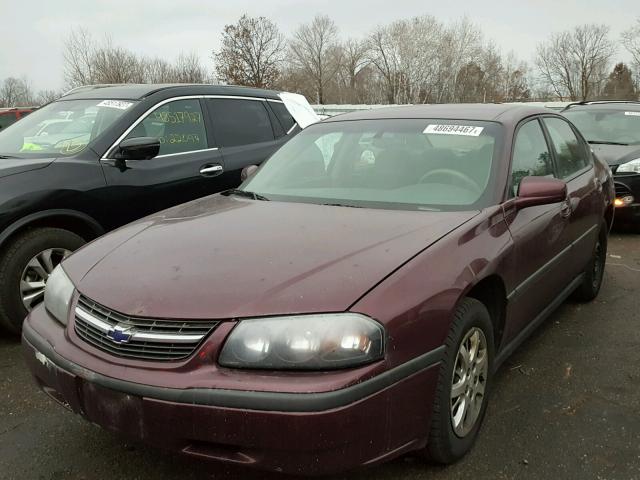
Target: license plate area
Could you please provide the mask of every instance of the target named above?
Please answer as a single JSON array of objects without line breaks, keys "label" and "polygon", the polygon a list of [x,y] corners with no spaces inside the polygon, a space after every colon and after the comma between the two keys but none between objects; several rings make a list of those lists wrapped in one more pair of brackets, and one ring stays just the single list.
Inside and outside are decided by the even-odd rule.
[{"label": "license plate area", "polygon": [[83,382],[81,389],[84,415],[91,421],[109,430],[137,438],[142,438],[143,427],[142,398],[111,390],[88,382]]}]

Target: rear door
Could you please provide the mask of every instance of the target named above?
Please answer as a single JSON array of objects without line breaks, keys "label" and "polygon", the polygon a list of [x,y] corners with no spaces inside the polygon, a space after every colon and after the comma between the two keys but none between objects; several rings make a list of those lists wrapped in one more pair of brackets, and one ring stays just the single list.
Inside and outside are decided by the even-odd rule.
[{"label": "rear door", "polygon": [[598,233],[602,208],[601,202],[602,194],[602,186],[596,177],[590,148],[565,119],[557,117],[544,117],[543,123],[548,133],[553,150],[558,177],[567,183],[570,204],[569,219],[570,223],[566,233],[566,242],[572,243],[573,247],[565,267],[572,278],[582,272],[591,258]]},{"label": "rear door", "polygon": [[[505,202],[505,217],[514,241],[514,253],[511,257],[512,290],[509,294],[509,318],[505,338],[507,342],[513,338],[542,312],[544,308],[560,294],[570,280],[570,276],[564,267],[570,253],[570,220],[567,214],[567,205],[561,203],[530,207],[516,211],[511,200]],[[556,176],[552,151],[547,141],[539,118],[532,118],[518,125],[514,139],[512,155],[510,197],[515,199],[522,178],[529,176],[541,176],[552,177]]]},{"label": "rear door", "polygon": [[[161,102],[135,122],[126,133],[123,139],[148,136],[160,139],[160,153],[152,160],[127,160],[124,164],[108,158],[101,161],[108,185],[106,203],[119,212],[118,223],[123,224],[148,214],[216,192],[227,186],[221,181],[224,165],[222,157],[209,132],[210,128],[200,99],[196,97],[181,97]],[[114,156],[111,151],[107,157]]]},{"label": "rear door", "polygon": [[240,184],[240,175],[243,168],[249,165],[259,165],[275,151],[286,140],[286,135],[278,121],[270,110],[265,99],[246,97],[205,97],[206,104],[216,143],[219,147],[225,162],[225,171],[222,181],[231,187]]}]

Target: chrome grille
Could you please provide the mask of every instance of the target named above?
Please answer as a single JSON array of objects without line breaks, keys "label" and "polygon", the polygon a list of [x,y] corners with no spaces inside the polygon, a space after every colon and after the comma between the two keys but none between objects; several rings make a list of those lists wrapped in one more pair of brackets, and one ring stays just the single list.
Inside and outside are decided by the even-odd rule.
[{"label": "chrome grille", "polygon": [[81,295],[75,310],[75,332],[81,339],[97,348],[115,356],[160,361],[178,360],[190,356],[209,333],[217,326],[219,322],[207,320],[181,320],[153,319],[127,316],[109,309]]}]

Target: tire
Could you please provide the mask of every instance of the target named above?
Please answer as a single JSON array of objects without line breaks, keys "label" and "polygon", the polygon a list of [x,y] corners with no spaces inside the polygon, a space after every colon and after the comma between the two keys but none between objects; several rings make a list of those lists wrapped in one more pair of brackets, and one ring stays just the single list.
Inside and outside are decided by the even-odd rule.
[{"label": "tire", "polygon": [[574,292],[572,296],[577,302],[590,302],[596,298],[600,290],[602,284],[607,255],[608,235],[608,230],[604,222],[600,229],[597,242],[594,246],[592,257],[589,262],[585,270],[583,282],[579,286]]},{"label": "tire", "polygon": [[[452,326],[446,341],[446,351],[440,370],[427,446],[424,453],[429,460],[443,464],[453,463],[465,455],[473,446],[479,433],[486,410],[491,386],[494,351],[493,327],[488,310],[479,300],[467,298],[462,300],[456,309]],[[472,418],[463,415],[459,425],[455,428],[456,414],[460,413],[460,406],[454,411],[455,405],[460,405],[457,399],[452,399],[453,381],[459,384],[463,383],[459,367],[459,356],[461,345],[469,336],[473,336],[477,332],[481,332],[484,337],[486,357],[486,372],[484,376],[484,389],[482,395],[471,389],[471,396],[481,402],[479,408],[471,409],[470,414],[476,418],[471,424]],[[469,419],[470,425],[465,426],[465,418]],[[470,377],[473,381],[475,373]],[[455,431],[462,429],[466,432]]]},{"label": "tire", "polygon": [[[39,228],[29,230],[16,237],[5,247],[0,255],[0,325],[11,333],[17,334],[21,333],[22,323],[29,310],[23,302],[23,292],[21,288],[21,281],[28,265],[35,257],[44,252],[47,258],[45,271],[50,270],[49,266],[55,267],[64,256],[82,246],[86,242],[81,237],[69,231],[55,228]],[[33,296],[31,307],[42,301],[40,288],[27,292]],[[46,283],[46,275],[39,275],[39,278],[33,280],[33,285]],[[39,280],[40,276],[45,280]]]}]

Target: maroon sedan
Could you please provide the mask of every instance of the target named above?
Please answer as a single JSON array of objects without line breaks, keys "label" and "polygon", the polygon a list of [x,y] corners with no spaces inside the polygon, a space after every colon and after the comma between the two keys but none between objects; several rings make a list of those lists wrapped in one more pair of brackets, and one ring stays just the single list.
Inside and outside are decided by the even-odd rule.
[{"label": "maroon sedan", "polygon": [[198,200],[143,219],[97,240],[64,261],[47,282],[45,304],[32,312],[24,325],[23,340],[26,359],[40,387],[61,404],[109,430],[198,457],[286,472],[317,474],[377,463],[417,449],[436,462],[451,463],[470,450],[480,430],[495,369],[568,296],[587,302],[597,296],[602,280],[613,209],[613,185],[608,167],[598,161],[571,122],[547,110],[507,105],[457,105],[392,108],[345,115],[311,126],[288,142],[237,190]]}]

